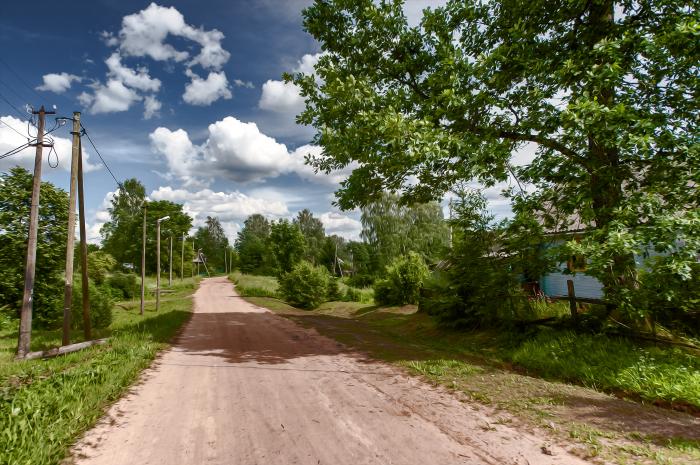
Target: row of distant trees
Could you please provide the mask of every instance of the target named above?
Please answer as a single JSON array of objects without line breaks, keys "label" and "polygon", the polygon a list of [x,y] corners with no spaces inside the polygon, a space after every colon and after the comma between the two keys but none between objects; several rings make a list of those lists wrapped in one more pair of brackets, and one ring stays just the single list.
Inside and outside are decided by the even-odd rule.
[{"label": "row of distant trees", "polygon": [[362,224],[361,241],[349,240],[337,235],[326,235],[323,223],[307,209],[301,210],[293,220],[284,219],[272,221],[257,213],[247,218],[235,242],[237,265],[243,272],[256,274],[279,275],[290,271],[295,265],[303,260],[325,267],[334,276],[348,276],[352,283],[359,286],[369,285],[384,272],[386,266],[398,257],[414,251],[429,263],[435,262],[448,246],[449,229],[443,217],[441,207],[435,202],[410,206],[401,204],[397,195],[386,194],[362,210]]}]

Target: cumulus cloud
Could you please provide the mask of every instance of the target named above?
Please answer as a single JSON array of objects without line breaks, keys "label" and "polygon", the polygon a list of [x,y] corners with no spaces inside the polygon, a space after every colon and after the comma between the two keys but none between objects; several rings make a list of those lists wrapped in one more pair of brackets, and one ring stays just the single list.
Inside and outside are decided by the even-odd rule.
[{"label": "cumulus cloud", "polygon": [[[144,118],[148,119],[157,114],[162,105],[153,95],[144,97],[145,92],[159,92],[162,83],[159,79],[151,77],[148,68],[144,66],[133,68],[124,64],[123,60],[128,57],[149,58],[158,61],[182,63],[186,67],[185,75],[191,79],[184,89],[183,100],[187,103],[201,106],[208,105],[220,99],[230,99],[232,96],[227,78],[221,67],[230,59],[230,53],[221,46],[225,35],[216,29],[207,30],[187,24],[182,14],[175,7],[165,7],[152,3],[148,7],[136,13],[124,16],[119,34],[103,31],[100,35],[105,44],[116,49],[105,61],[108,69],[105,83],[98,82],[91,85],[92,92],[83,92],[78,100],[93,113],[102,113],[126,111],[137,101],[144,101]],[[199,46],[198,54],[188,48],[180,50],[168,42],[169,38],[183,39]],[[207,78],[202,78],[190,69],[197,65],[208,71]],[[253,83],[236,80],[236,85],[248,87]]]},{"label": "cumulus cloud", "polygon": [[[5,153],[27,142],[27,138],[20,135],[8,127],[9,126],[23,134],[26,130],[27,126],[25,122],[11,116],[0,116],[0,153]],[[56,160],[52,157],[57,156],[59,169],[70,170],[72,150],[72,143],[70,139],[52,135],[54,144],[55,156],[52,152],[51,159],[52,163]],[[5,171],[14,166],[18,165],[32,171],[35,154],[35,147],[29,147],[16,154],[0,160],[0,170]],[[90,159],[90,153],[84,146],[83,151],[84,158],[83,161],[83,167],[85,172],[93,171],[100,168],[100,166],[92,163]],[[49,159],[49,150],[44,148],[44,158]]]},{"label": "cumulus cloud", "polygon": [[54,92],[59,94],[64,92],[70,88],[73,82],[79,82],[83,79],[79,76],[64,72],[60,73],[50,73],[43,76],[43,84],[35,88],[38,90]]},{"label": "cumulus cloud", "polygon": [[[261,97],[258,104],[259,108],[270,111],[281,113],[286,113],[295,115],[301,112],[304,107],[304,100],[300,93],[300,89],[295,84],[286,82],[279,80],[268,80],[263,84]],[[296,67],[291,71],[294,73],[303,73],[309,75],[314,74],[314,67],[323,54],[319,53],[317,54],[306,54],[298,61]]]},{"label": "cumulus cloud", "polygon": [[151,117],[157,116],[162,106],[161,102],[154,96],[150,95],[145,97],[144,102],[144,113],[143,117],[147,120],[153,118]]},{"label": "cumulus cloud", "polygon": [[276,80],[268,80],[263,84],[261,97],[258,104],[259,108],[280,113],[290,113],[295,115],[300,113],[304,108],[304,100],[300,93],[299,87],[294,84]]},{"label": "cumulus cloud", "polygon": [[225,35],[216,29],[208,30],[201,28],[196,28],[186,23],[182,14],[175,7],[165,7],[152,3],[148,7],[137,13],[125,16],[116,43],[124,56],[149,57],[157,61],[173,60],[179,62],[189,59],[191,54],[187,51],[179,50],[165,42],[169,35],[184,38],[198,43],[201,47],[199,54],[192,58],[187,63],[188,67],[198,64],[205,68],[217,70],[229,60],[230,54],[220,45]]},{"label": "cumulus cloud", "polygon": [[109,70],[109,76],[114,79],[119,81],[132,88],[143,91],[150,91],[157,92],[160,88],[162,82],[158,79],[149,77],[148,68],[142,67],[135,70],[122,65],[120,55],[115,51],[105,62]]},{"label": "cumulus cloud", "polygon": [[207,216],[214,216],[218,217],[227,233],[232,238],[239,229],[242,222],[249,216],[255,213],[259,213],[267,217],[280,217],[289,215],[287,205],[283,202],[253,197],[237,191],[230,192],[214,191],[207,189],[197,190],[175,189],[169,186],[165,186],[153,191],[150,196],[153,200],[166,200],[183,204],[183,210],[194,218],[193,224],[194,228],[204,225]]},{"label": "cumulus cloud", "polygon": [[233,98],[229,88],[228,81],[224,72],[210,72],[207,78],[203,79],[199,76],[190,70],[186,70],[186,75],[192,79],[190,83],[186,85],[183,100],[187,103],[200,106],[206,106],[221,98],[226,99]]},{"label": "cumulus cloud", "polygon": [[361,222],[346,215],[339,212],[326,212],[319,215],[319,218],[323,224],[327,234],[331,235],[334,234],[353,240],[357,240],[360,236],[362,226]]},{"label": "cumulus cloud", "polygon": [[80,102],[83,106],[87,107],[89,112],[93,114],[106,113],[125,111],[129,109],[133,103],[140,101],[143,98],[133,90],[125,86],[121,81],[114,79],[109,79],[106,84],[96,83],[92,83],[93,93],[83,92],[78,98]]},{"label": "cumulus cloud", "polygon": [[314,173],[313,169],[304,164],[304,157],[308,154],[321,155],[322,151],[319,147],[307,145],[290,152],[285,145],[262,133],[254,122],[246,123],[230,116],[209,125],[207,139],[201,146],[192,143],[187,132],[183,129],[171,130],[161,126],[150,134],[152,149],[166,159],[169,169],[168,175],[177,177],[188,185],[209,185],[215,177],[225,178],[240,182],[258,181],[288,173],[295,173],[303,179],[321,183],[334,184],[342,180],[350,172],[345,170],[330,176],[320,173]]}]

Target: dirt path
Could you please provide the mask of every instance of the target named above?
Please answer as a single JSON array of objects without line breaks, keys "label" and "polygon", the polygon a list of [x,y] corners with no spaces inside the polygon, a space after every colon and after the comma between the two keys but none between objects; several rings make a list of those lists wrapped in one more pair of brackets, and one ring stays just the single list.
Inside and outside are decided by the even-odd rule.
[{"label": "dirt path", "polygon": [[585,462],[533,432],[521,431],[509,424],[503,412],[496,413],[464,404],[448,393],[419,381],[384,363],[365,359],[362,354],[351,353],[335,342],[239,298],[225,277],[204,280],[195,295],[195,312],[173,348],[164,353],[128,396],[116,403],[104,418],[73,448],[73,460],[79,464],[304,464],[350,465],[371,464],[576,464]]}]

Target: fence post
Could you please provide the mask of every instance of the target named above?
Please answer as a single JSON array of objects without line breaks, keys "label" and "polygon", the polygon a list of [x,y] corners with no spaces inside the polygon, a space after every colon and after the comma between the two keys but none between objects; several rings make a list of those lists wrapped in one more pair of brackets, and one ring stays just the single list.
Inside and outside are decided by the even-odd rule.
[{"label": "fence post", "polygon": [[571,315],[575,325],[578,325],[578,320],[577,305],[574,284],[573,280],[569,279],[567,281],[568,298]]}]

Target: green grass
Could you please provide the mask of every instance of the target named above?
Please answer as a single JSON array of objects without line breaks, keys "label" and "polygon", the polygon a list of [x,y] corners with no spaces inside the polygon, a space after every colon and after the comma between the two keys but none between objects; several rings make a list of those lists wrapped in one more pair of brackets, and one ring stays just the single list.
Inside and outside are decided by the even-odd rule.
[{"label": "green grass", "polygon": [[278,283],[277,278],[270,276],[263,276],[244,274],[237,271],[229,275],[229,279],[236,285],[236,290],[241,296],[248,297],[264,297],[277,298],[279,297],[278,288]]},{"label": "green grass", "polygon": [[[162,296],[160,312],[155,313],[155,301],[148,300],[144,317],[138,315],[139,305],[138,300],[122,302],[114,310],[114,320],[109,328],[97,332],[96,337],[110,337],[108,344],[45,360],[13,361],[17,337],[17,323],[6,325],[0,330],[0,443],[0,464],[16,465],[57,463],[63,459],[69,447],[80,434],[94,424],[109,404],[119,398],[136,379],[141,371],[149,365],[158,351],[164,348],[190,315],[192,302],[190,297],[196,285],[191,278],[183,283],[174,283],[173,289],[177,292]],[[32,336],[32,350],[40,350],[60,345],[61,331],[46,331],[34,330]],[[73,342],[80,342],[80,333],[74,332]]]},{"label": "green grass", "polygon": [[544,331],[532,338],[503,351],[505,358],[540,376],[578,383],[601,390],[627,394],[650,402],[661,401],[692,406],[700,409],[700,359],[697,355],[678,349],[661,348],[652,346],[640,346],[628,340],[600,335],[596,336],[557,331]]}]

